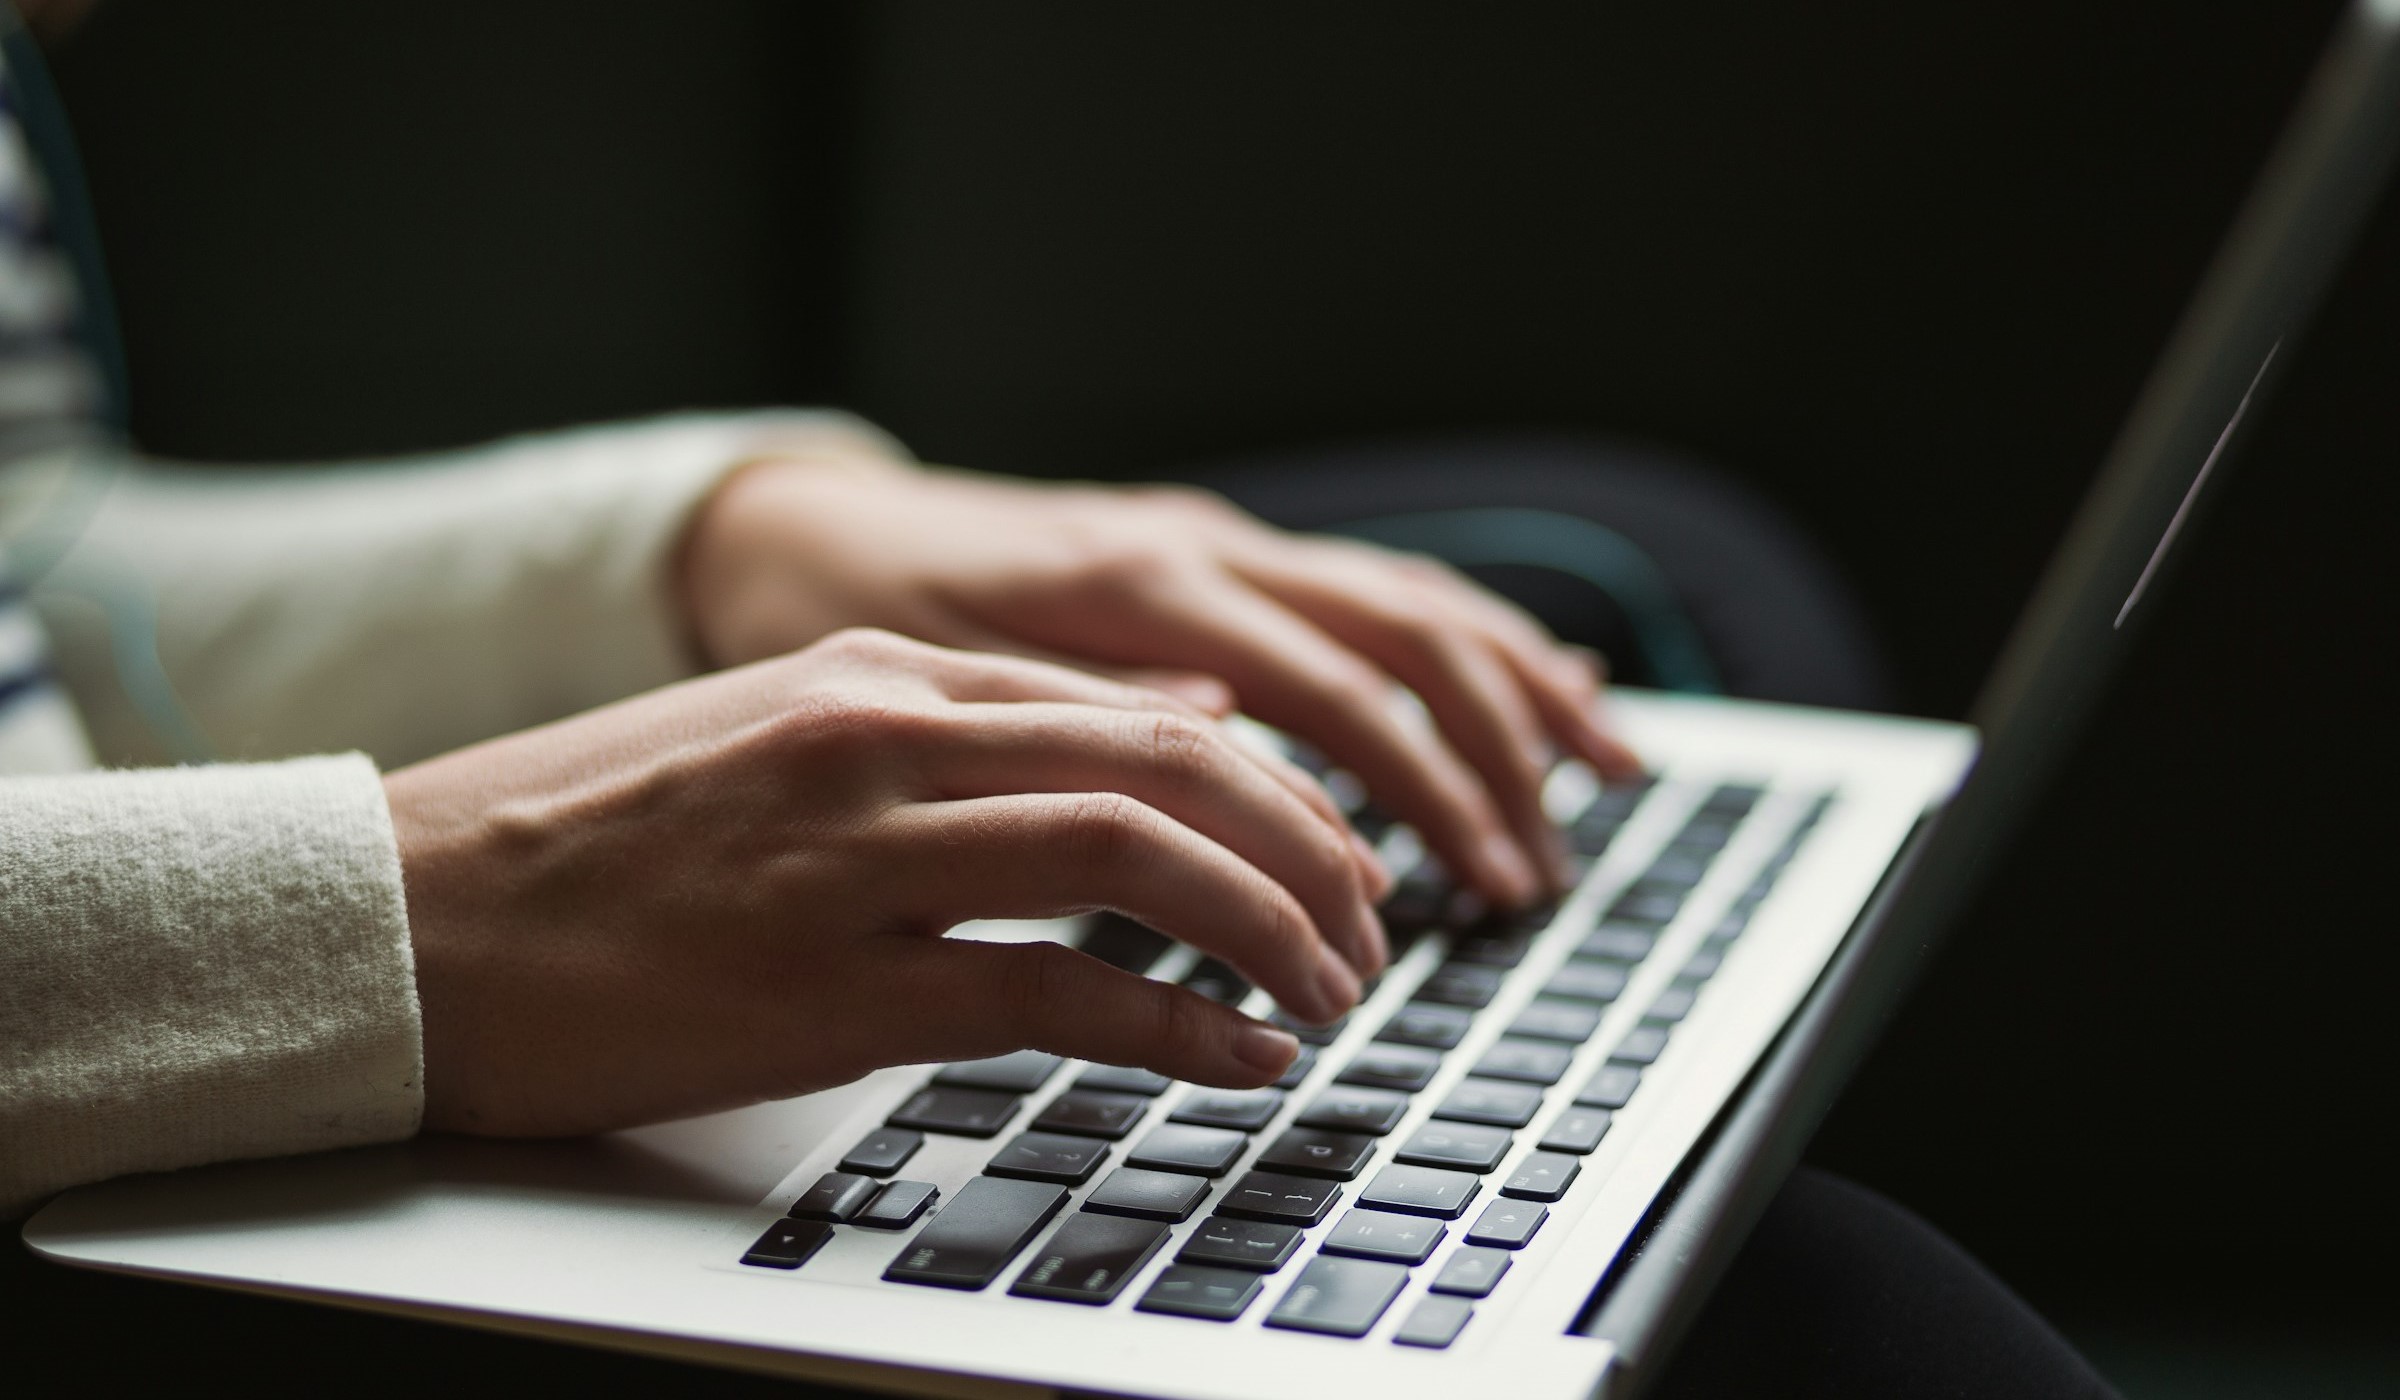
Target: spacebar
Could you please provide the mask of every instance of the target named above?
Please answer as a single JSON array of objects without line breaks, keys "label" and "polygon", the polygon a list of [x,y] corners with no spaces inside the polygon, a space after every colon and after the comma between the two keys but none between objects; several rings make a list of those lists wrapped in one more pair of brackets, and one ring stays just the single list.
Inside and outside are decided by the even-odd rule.
[{"label": "spacebar", "polygon": [[1046,1183],[978,1175],[969,1181],[883,1273],[888,1281],[970,1290],[986,1288],[1060,1208],[1069,1194],[1063,1187]]}]

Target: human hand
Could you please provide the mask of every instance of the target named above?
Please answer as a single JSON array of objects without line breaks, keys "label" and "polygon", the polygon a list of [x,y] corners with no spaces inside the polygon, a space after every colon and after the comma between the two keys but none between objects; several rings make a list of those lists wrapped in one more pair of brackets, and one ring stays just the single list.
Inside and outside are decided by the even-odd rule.
[{"label": "human hand", "polygon": [[1110,907],[1226,960],[1300,1017],[1330,1021],[1348,1010],[1387,954],[1371,907],[1389,882],[1313,781],[1284,761],[1234,746],[1206,716],[1173,697],[1033,661],[945,650],[881,633],[848,630],[786,657],[714,675],[392,772],[385,780],[403,869],[423,1013],[428,1127],[505,1135],[579,1134],[812,1091],[894,1064],[980,1057],[1030,1047],[1226,1087],[1270,1083],[1297,1053],[1294,1038],[1182,988],[1128,974],[1058,944],[983,944],[940,935],[973,917],[1039,918]]},{"label": "human hand", "polygon": [[[1437,562],[1355,542],[1277,532],[1207,493],[1183,489],[1044,485],[849,455],[757,462],[730,478],[703,509],[686,544],[682,583],[692,625],[709,659],[724,665],[774,655],[844,625],[874,625],[949,645],[1110,668],[1157,668],[1136,675],[1201,702],[1228,685],[1247,713],[1316,744],[1420,832],[1444,862],[1493,899],[1518,905],[1563,882],[1566,861],[1539,799],[1554,745],[1616,778],[1639,772],[1639,762],[1598,720],[1602,678],[1595,658],[1555,643],[1531,618]],[[1393,701],[1396,684],[1416,693],[1434,724]]]}]

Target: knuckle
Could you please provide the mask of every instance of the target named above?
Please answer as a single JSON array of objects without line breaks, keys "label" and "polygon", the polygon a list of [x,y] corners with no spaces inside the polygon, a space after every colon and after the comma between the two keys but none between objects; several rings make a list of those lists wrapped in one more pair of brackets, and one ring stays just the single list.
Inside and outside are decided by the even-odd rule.
[{"label": "knuckle", "polygon": [[1210,1005],[1194,993],[1159,982],[1145,982],[1151,1004],[1152,1035],[1157,1043],[1164,1046],[1184,1046],[1204,1041],[1210,1034]]},{"label": "knuckle", "polygon": [[946,727],[941,717],[928,710],[909,706],[884,696],[854,690],[806,696],[770,721],[770,742],[779,750],[812,762],[838,763],[899,756],[923,745]]},{"label": "knuckle", "polygon": [[1148,728],[1143,742],[1149,763],[1162,776],[1179,786],[1196,786],[1214,779],[1220,771],[1219,739],[1211,728],[1188,716],[1169,714],[1150,715],[1139,721]]},{"label": "knuckle", "polygon": [[1124,794],[1104,792],[1078,795],[1065,813],[1061,837],[1070,861],[1083,869],[1102,870],[1125,864],[1144,854],[1150,843],[1151,824],[1142,805]]},{"label": "knuckle", "polygon": [[1016,1026],[1033,1026],[1054,1018],[1078,999],[1077,985],[1081,969],[1076,960],[1083,956],[1058,944],[1025,944],[1021,953],[1010,961],[1015,972],[1007,987]]},{"label": "knuckle", "polygon": [[1158,483],[1135,488],[1135,494],[1142,499],[1180,514],[1213,519],[1239,518],[1243,514],[1220,494],[1202,487],[1179,483]]}]

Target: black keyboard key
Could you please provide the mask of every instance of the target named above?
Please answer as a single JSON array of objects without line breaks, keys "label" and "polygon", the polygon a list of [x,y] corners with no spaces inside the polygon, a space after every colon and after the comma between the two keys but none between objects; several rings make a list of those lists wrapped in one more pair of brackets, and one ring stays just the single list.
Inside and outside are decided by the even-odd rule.
[{"label": "black keyboard key", "polygon": [[1433,1293],[1475,1298],[1488,1297],[1513,1261],[1513,1256],[1507,1250],[1465,1244],[1451,1254],[1428,1287]]},{"label": "black keyboard key", "polygon": [[1245,1269],[1263,1273],[1276,1272],[1296,1253],[1305,1235],[1300,1227],[1288,1224],[1234,1219],[1219,1215],[1209,1217],[1193,1232],[1177,1256],[1177,1262]]},{"label": "black keyboard key", "polygon": [[1603,1008],[1576,1001],[1537,998],[1524,1006],[1508,1028],[1508,1034],[1525,1038],[1555,1041],[1572,1045],[1581,1044],[1596,1030],[1604,1013]]},{"label": "black keyboard key", "polygon": [[1281,1107],[1284,1096],[1281,1091],[1269,1088],[1245,1091],[1198,1089],[1186,1094],[1169,1118],[1171,1122],[1216,1127],[1248,1132],[1263,1127]]},{"label": "black keyboard key", "polygon": [[1607,1109],[1574,1105],[1562,1113],[1551,1125],[1537,1145],[1543,1151],[1582,1155],[1594,1151],[1613,1123],[1613,1114]]},{"label": "black keyboard key", "polygon": [[1167,1266],[1135,1306],[1138,1311],[1226,1322],[1236,1320],[1265,1288],[1260,1274],[1251,1272],[1178,1263]]},{"label": "black keyboard key", "polygon": [[1630,1065],[1611,1063],[1602,1066],[1576,1096],[1574,1102],[1580,1106],[1616,1109],[1624,1107],[1638,1087],[1640,1080],[1640,1068]]},{"label": "black keyboard key", "polygon": [[883,1274],[885,1280],[974,1291],[987,1287],[1058,1211],[1069,1196],[1063,1186],[980,1175],[968,1181],[960,1191],[904,1249]]},{"label": "black keyboard key", "polygon": [[1464,1036],[1473,1023],[1472,1013],[1458,1007],[1435,1003],[1411,1002],[1394,1015],[1375,1036],[1378,1041],[1443,1050],[1454,1048]]},{"label": "black keyboard key", "polygon": [[929,1183],[904,1180],[887,1182],[873,1198],[850,1222],[855,1226],[874,1229],[901,1230],[913,1225],[938,1198],[938,1188]]},{"label": "black keyboard key", "polygon": [[1090,1139],[1056,1134],[1027,1131],[1014,1138],[995,1155],[985,1169],[988,1175],[1077,1186],[1090,1178],[1109,1154],[1106,1145]]},{"label": "black keyboard key", "polygon": [[1471,1069],[1473,1075],[1489,1079],[1506,1080],[1545,1086],[1554,1084],[1563,1076],[1572,1060],[1573,1046],[1536,1041],[1503,1039],[1494,1043]]},{"label": "black keyboard key", "polygon": [[1354,1178],[1374,1152],[1376,1140],[1369,1136],[1296,1126],[1281,1133],[1257,1160],[1256,1165],[1271,1170],[1344,1181]]},{"label": "black keyboard key", "polygon": [[1392,1339],[1395,1344],[1437,1350],[1449,1347],[1473,1316],[1472,1304],[1459,1297],[1429,1295],[1419,1300],[1395,1330]]},{"label": "black keyboard key", "polygon": [[1077,946],[1085,953],[1115,968],[1137,974],[1146,974],[1173,943],[1164,935],[1136,921],[1114,913],[1104,913],[1093,917]]},{"label": "black keyboard key", "polygon": [[1084,1201],[1082,1210],[1178,1224],[1188,1218],[1209,1193],[1209,1181],[1203,1177],[1125,1166],[1112,1172]]},{"label": "black keyboard key", "polygon": [[1513,968],[1522,962],[1532,945],[1531,933],[1487,929],[1459,936],[1453,945],[1450,956],[1456,962],[1503,969]]},{"label": "black keyboard key", "polygon": [[1496,996],[1506,974],[1502,970],[1465,964],[1450,963],[1437,968],[1415,994],[1415,1000],[1475,1009],[1483,1008]]},{"label": "black keyboard key", "polygon": [[1578,956],[1634,963],[1646,958],[1655,944],[1657,936],[1655,929],[1603,925],[1585,938],[1578,951]]},{"label": "black keyboard key", "polygon": [[1125,1136],[1150,1107],[1148,1099],[1135,1095],[1106,1093],[1084,1090],[1071,1090],[1056,1097],[1034,1120],[1030,1127],[1040,1131],[1118,1140]]},{"label": "black keyboard key", "polygon": [[1024,1095],[1040,1088],[1064,1062],[1060,1056],[1028,1050],[995,1057],[950,1064],[936,1074],[932,1082],[936,1085],[1002,1091]]},{"label": "black keyboard key", "polygon": [[1229,965],[1215,958],[1204,958],[1179,980],[1180,985],[1209,999],[1227,1005],[1237,1004],[1247,997],[1252,988],[1250,983]]},{"label": "black keyboard key", "polygon": [[1700,811],[1716,816],[1735,817],[1746,815],[1764,794],[1763,787],[1744,784],[1726,784],[1715,788],[1701,806]]},{"label": "black keyboard key", "polygon": [[1380,1170],[1359,1195],[1359,1204],[1377,1209],[1449,1219],[1457,1219],[1481,1190],[1481,1182],[1474,1174],[1444,1169],[1393,1164]]},{"label": "black keyboard key", "polygon": [[1662,853],[1641,876],[1641,884],[1653,887],[1675,887],[1688,889],[1700,882],[1712,864],[1712,857],[1707,853],[1686,849],[1671,849]]},{"label": "black keyboard key", "polygon": [[1466,1241],[1471,1245],[1511,1250],[1522,1248],[1531,1240],[1547,1218],[1548,1211],[1545,1205],[1529,1201],[1502,1199],[1488,1205],[1467,1232]]},{"label": "black keyboard key", "polygon": [[1334,1043],[1348,1023],[1347,1015],[1329,1024],[1320,1026],[1302,1020],[1278,1009],[1268,1018],[1271,1024],[1292,1034],[1303,1043],[1322,1047]]},{"label": "black keyboard key", "polygon": [[1480,1174],[1493,1170],[1512,1147],[1514,1137],[1506,1130],[1486,1125],[1436,1121],[1422,1126],[1395,1152],[1395,1160],[1406,1164],[1466,1170]]},{"label": "black keyboard key", "polygon": [[1440,1068],[1440,1053],[1417,1046],[1377,1043],[1363,1047],[1335,1079],[1338,1084],[1412,1092],[1423,1088]]},{"label": "black keyboard key", "polygon": [[1371,1329],[1408,1281],[1407,1267],[1383,1261],[1320,1255],[1309,1262],[1266,1319],[1266,1326],[1346,1337],[1360,1337]]},{"label": "black keyboard key", "polygon": [[742,1265],[789,1270],[799,1268],[811,1258],[834,1233],[829,1225],[819,1222],[785,1218],[769,1228],[741,1258]]},{"label": "black keyboard key", "polygon": [[1098,1092],[1134,1094],[1154,1098],[1165,1091],[1174,1082],[1165,1075],[1139,1068],[1101,1065],[1092,1065],[1081,1072],[1074,1082],[1076,1088]]},{"label": "black keyboard key", "polygon": [[1386,1090],[1334,1086],[1322,1091],[1296,1119],[1297,1125],[1380,1137],[1390,1131],[1406,1113],[1409,1101],[1405,1095]]},{"label": "black keyboard key", "polygon": [[872,1131],[849,1151],[838,1164],[840,1171],[875,1177],[890,1176],[904,1166],[924,1142],[923,1134],[912,1129],[886,1126]]},{"label": "black keyboard key", "polygon": [[789,1218],[836,1223],[847,1222],[876,1194],[877,1182],[863,1175],[838,1171],[824,1174],[803,1193],[785,1213]]},{"label": "black keyboard key", "polygon": [[954,1088],[927,1088],[910,1097],[887,1120],[887,1125],[976,1138],[992,1138],[1012,1119],[1023,1100],[1016,1095],[989,1090]]},{"label": "black keyboard key", "polygon": [[1272,1087],[1287,1091],[1297,1087],[1308,1075],[1315,1066],[1320,1052],[1319,1047],[1303,1042],[1298,1047],[1294,1060],[1274,1083]]},{"label": "black keyboard key", "polygon": [[1686,894],[1681,889],[1636,883],[1614,901],[1604,916],[1609,922],[1655,928],[1670,923],[1681,910]]},{"label": "black keyboard key", "polygon": [[1230,1216],[1312,1227],[1323,1219],[1340,1196],[1340,1188],[1331,1182],[1274,1172],[1252,1170],[1236,1181],[1220,1202],[1218,1212]]},{"label": "black keyboard key", "polygon": [[1672,985],[1660,993],[1644,1011],[1644,1020],[1670,1024],[1679,1022],[1689,1014],[1696,1000],[1697,988],[1688,984]]},{"label": "black keyboard key", "polygon": [[1541,1104],[1541,1088],[1533,1085],[1469,1078],[1458,1083],[1433,1111],[1434,1118],[1515,1128],[1523,1127],[1531,1121]]},{"label": "black keyboard key", "polygon": [[1079,1213],[1068,1217],[1033,1256],[1009,1289],[1011,1295],[1099,1305],[1113,1301],[1133,1275],[1148,1263],[1170,1235],[1167,1226],[1146,1220]]},{"label": "black keyboard key", "polygon": [[1631,971],[1621,964],[1577,957],[1565,963],[1542,989],[1544,996],[1602,1003],[1612,1002],[1622,993]]},{"label": "black keyboard key", "polygon": [[1500,1188],[1502,1195],[1517,1199],[1554,1203],[1561,1199],[1580,1171],[1581,1159],[1574,1155],[1537,1151],[1521,1161]]},{"label": "black keyboard key", "polygon": [[1319,1247],[1323,1253],[1386,1260],[1407,1265],[1422,1264],[1447,1234],[1447,1227],[1421,1217],[1363,1209],[1351,1209],[1333,1226]]},{"label": "black keyboard key", "polygon": [[1654,1062],[1668,1043],[1670,1030],[1667,1026],[1646,1024],[1637,1027],[1626,1035],[1610,1053],[1610,1061],[1627,1065],[1646,1066]]},{"label": "black keyboard key", "polygon": [[1669,851],[1712,855],[1720,851],[1729,843],[1738,823],[1702,814],[1695,817],[1680,830],[1669,844]]},{"label": "black keyboard key", "polygon": [[1247,1137],[1238,1131],[1189,1125],[1165,1124],[1153,1129],[1128,1153],[1127,1164],[1138,1167],[1216,1177],[1228,1170],[1247,1145]]}]

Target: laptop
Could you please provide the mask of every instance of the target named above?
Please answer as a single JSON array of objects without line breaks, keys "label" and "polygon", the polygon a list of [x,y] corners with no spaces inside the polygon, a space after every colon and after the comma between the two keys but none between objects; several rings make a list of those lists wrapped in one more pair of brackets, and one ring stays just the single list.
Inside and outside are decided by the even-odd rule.
[{"label": "laptop", "polygon": [[[1397,956],[1366,999],[1336,1027],[1301,1027],[1306,1053],[1276,1087],[1236,1094],[1034,1053],[883,1071],[830,1093],[574,1142],[512,1143],[449,1138],[120,1180],[67,1193],[25,1226],[28,1246],[60,1263],[240,1288],[915,1395],[1102,1394],[1201,1400],[1313,1400],[1340,1391],[1445,1399],[1503,1384],[1527,1400],[1633,1395],[1659,1370],[1872,1038],[2093,705],[2177,540],[2374,203],[2400,133],[2400,0],[2357,0],[1995,667],[1972,726],[1631,691],[1616,700],[1625,734],[1655,766],[1648,782],[1605,787],[1573,765],[1553,773],[1545,795],[1582,872],[1569,898],[1528,916],[1499,916],[1454,887],[1414,838],[1328,772],[1399,883],[1385,911]],[[1277,1013],[1232,970],[1123,919],[967,926],[953,937],[1058,940],[1267,1016]]]}]

